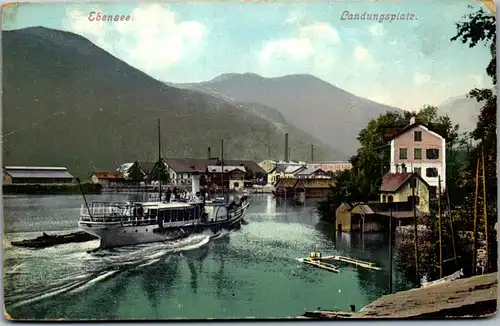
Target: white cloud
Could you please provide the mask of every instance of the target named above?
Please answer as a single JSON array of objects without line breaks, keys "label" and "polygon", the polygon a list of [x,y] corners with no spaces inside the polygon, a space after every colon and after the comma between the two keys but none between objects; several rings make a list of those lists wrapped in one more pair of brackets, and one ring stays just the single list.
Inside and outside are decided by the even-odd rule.
[{"label": "white cloud", "polygon": [[432,81],[432,76],[428,74],[423,73],[416,71],[413,75],[413,81],[415,85],[420,86],[430,84]]},{"label": "white cloud", "polygon": [[[165,6],[157,4],[148,4],[138,6],[130,12],[131,21],[107,22],[89,21],[88,14],[75,10],[68,13],[69,19],[68,30],[89,38],[92,42],[123,59],[132,65],[149,73],[157,72],[178,63],[187,56],[195,55],[200,50],[202,42],[208,31],[204,25],[195,21],[180,21],[176,15]],[[105,42],[106,37],[109,37],[111,42]],[[104,13],[100,9],[94,11]]]},{"label": "white cloud", "polygon": [[[87,38],[100,47],[105,48],[106,46],[105,37],[106,35],[105,22],[101,21],[89,21],[89,14],[82,11],[73,9],[68,11],[67,15],[67,19],[64,24],[71,32],[78,34]],[[98,7],[90,11],[93,12],[103,12]]]},{"label": "white cloud", "polygon": [[355,57],[358,61],[367,62],[374,60],[372,56],[366,48],[360,45],[357,45],[354,50],[354,55]]},{"label": "white cloud", "polygon": [[312,73],[326,69],[332,66],[335,59],[335,54],[337,47],[341,40],[336,29],[329,24],[324,22],[315,22],[298,28],[294,36],[287,38],[274,40],[270,40],[265,43],[257,56],[261,72],[262,71],[267,73],[264,75],[275,74],[298,73],[294,71],[294,67],[300,67],[305,68],[304,64],[308,65],[313,69]]},{"label": "white cloud", "polygon": [[377,38],[384,35],[385,33],[384,25],[381,23],[374,23],[369,27],[369,31],[375,39],[376,38]]}]

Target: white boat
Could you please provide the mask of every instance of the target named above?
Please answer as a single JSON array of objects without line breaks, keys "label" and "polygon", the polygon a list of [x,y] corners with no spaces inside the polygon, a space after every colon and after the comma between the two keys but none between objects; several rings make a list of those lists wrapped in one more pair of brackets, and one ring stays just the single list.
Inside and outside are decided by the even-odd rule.
[{"label": "white boat", "polygon": [[93,202],[89,205],[85,204],[81,207],[81,216],[78,224],[80,229],[99,238],[100,242],[100,248],[108,248],[154,242],[173,240],[185,237],[191,234],[208,230],[215,232],[225,229],[239,228],[243,217],[250,204],[248,197],[243,196],[238,203],[234,202],[228,203],[220,201],[206,202],[195,196],[199,194],[199,175],[192,175],[192,200],[184,202],[148,201],[144,202]]}]

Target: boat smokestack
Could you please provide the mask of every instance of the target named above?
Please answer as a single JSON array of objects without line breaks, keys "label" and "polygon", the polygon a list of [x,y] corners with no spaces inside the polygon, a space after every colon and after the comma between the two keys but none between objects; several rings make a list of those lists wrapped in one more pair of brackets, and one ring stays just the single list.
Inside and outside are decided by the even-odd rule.
[{"label": "boat smokestack", "polygon": [[208,147],[207,150],[207,159],[211,159],[211,147]]},{"label": "boat smokestack", "polygon": [[289,146],[288,133],[285,133],[285,162],[288,162],[289,160]]},{"label": "boat smokestack", "polygon": [[197,173],[193,173],[191,178],[192,190],[193,198],[196,198],[197,194],[197,192],[199,196],[201,194],[200,189],[200,175]]}]

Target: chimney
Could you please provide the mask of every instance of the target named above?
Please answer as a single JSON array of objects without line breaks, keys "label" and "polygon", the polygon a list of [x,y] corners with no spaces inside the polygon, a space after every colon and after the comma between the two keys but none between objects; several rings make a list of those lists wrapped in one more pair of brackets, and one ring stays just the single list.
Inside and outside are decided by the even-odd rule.
[{"label": "chimney", "polygon": [[208,147],[207,152],[207,159],[211,159],[211,147]]},{"label": "chimney", "polygon": [[291,159],[291,147],[288,147],[288,161],[287,162],[293,161]]},{"label": "chimney", "polygon": [[285,133],[285,162],[288,162],[289,160],[289,154],[288,137],[288,133]]},{"label": "chimney", "polygon": [[415,116],[412,116],[410,119],[410,125],[411,125],[415,124],[416,120]]}]

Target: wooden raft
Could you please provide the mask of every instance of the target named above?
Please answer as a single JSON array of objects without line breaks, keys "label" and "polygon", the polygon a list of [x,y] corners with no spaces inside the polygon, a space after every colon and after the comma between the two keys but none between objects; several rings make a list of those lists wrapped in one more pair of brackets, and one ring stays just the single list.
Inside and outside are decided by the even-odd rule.
[{"label": "wooden raft", "polygon": [[307,258],[298,258],[297,260],[304,263],[333,272],[339,273],[339,267],[332,264],[324,260],[331,260],[338,261],[354,265],[358,267],[361,267],[374,270],[381,270],[381,268],[374,265],[374,263],[364,261],[342,256],[322,256],[321,253],[314,252]]}]

